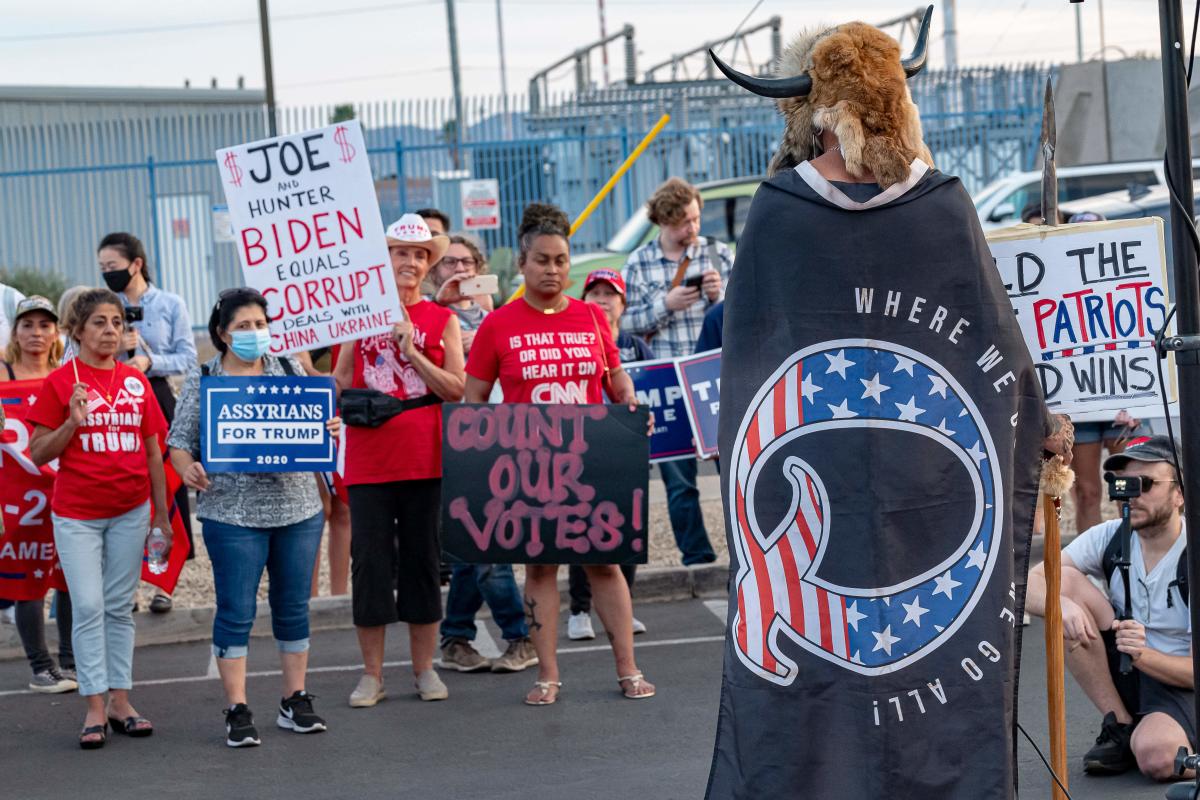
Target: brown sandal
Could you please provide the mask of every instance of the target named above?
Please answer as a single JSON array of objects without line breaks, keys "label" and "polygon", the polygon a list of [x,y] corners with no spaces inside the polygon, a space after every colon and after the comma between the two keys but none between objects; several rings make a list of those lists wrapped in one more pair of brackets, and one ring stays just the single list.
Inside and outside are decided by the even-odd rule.
[{"label": "brown sandal", "polygon": [[[656,691],[651,683],[644,681],[644,675],[640,672],[631,675],[618,677],[618,685],[624,684],[624,682],[629,681],[630,685],[628,689],[622,688],[623,696],[629,699],[646,699],[654,696]],[[642,687],[649,687],[649,691],[642,691]]]}]

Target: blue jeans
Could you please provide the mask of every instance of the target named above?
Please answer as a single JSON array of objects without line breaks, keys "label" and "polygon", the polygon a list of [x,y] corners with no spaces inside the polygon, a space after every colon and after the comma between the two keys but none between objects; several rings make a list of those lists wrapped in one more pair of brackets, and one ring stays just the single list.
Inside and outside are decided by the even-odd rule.
[{"label": "blue jeans", "polygon": [[148,501],[125,514],[111,518],[81,520],[52,516],[55,544],[71,595],[73,610],[72,642],[80,695],[101,694],[111,689],[131,689],[135,629],[132,616],[134,594],[141,571],[143,550],[150,523],[150,506]]},{"label": "blue jeans", "polygon": [[319,513],[301,522],[274,528],[250,528],[202,519],[203,538],[212,563],[216,597],[216,610],[213,626],[213,654],[222,659],[244,658],[247,654],[250,633],[256,616],[258,587],[265,567],[269,575],[269,603],[272,615],[272,629],[280,652],[307,652],[309,645],[309,603],[312,573],[324,525],[323,513]]},{"label": "blue jeans", "polygon": [[529,635],[523,607],[523,599],[514,577],[511,564],[454,564],[452,572],[445,612],[440,628],[443,647],[451,637],[473,641],[476,635],[475,616],[485,600],[491,610],[493,618],[501,630],[504,639],[510,641],[524,639]]},{"label": "blue jeans", "polygon": [[695,459],[661,462],[659,466],[667,497],[669,516],[676,542],[684,565],[711,563],[717,559],[709,539],[704,522],[696,480],[698,464]]}]

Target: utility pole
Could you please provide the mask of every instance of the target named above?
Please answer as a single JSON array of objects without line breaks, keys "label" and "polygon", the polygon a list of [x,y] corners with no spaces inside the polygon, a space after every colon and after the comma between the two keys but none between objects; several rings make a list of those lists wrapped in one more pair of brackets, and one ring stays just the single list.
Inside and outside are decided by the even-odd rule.
[{"label": "utility pole", "polygon": [[1082,24],[1082,4],[1078,2],[1075,6],[1076,28],[1077,52],[1077,62],[1082,63],[1084,59]]},{"label": "utility pole", "polygon": [[496,15],[498,44],[500,68],[500,80],[505,131],[508,138],[512,138],[512,125],[509,106],[509,99],[504,38],[501,0],[496,0]]},{"label": "utility pole", "polygon": [[[1190,575],[1200,575],[1200,503],[1196,502],[1200,495],[1200,335],[1200,276],[1197,271],[1197,257],[1190,234],[1194,206],[1187,79],[1187,43],[1180,0],[1159,0],[1159,6],[1165,123],[1167,178],[1179,201],[1170,206],[1170,242],[1175,277],[1176,337],[1168,337],[1164,344],[1176,352],[1182,474],[1180,478],[1185,494],[1193,499],[1184,508],[1188,564]],[[1200,624],[1200,579],[1190,583],[1190,614],[1194,626]],[[1193,796],[1194,783],[1176,785],[1168,797]],[[1200,648],[1194,648],[1192,654],[1193,676],[1200,676]],[[1200,712],[1199,693],[1194,701]]]},{"label": "utility pole", "polygon": [[956,70],[958,65],[957,55],[957,40],[956,19],[955,0],[946,0],[943,4],[945,60],[945,69],[950,70]]},{"label": "utility pole", "polygon": [[259,0],[258,4],[259,8],[260,26],[263,59],[264,63],[264,76],[268,121],[268,130],[270,138],[277,136],[277,117],[274,87],[273,68],[270,42],[268,0]]},{"label": "utility pole", "polygon": [[454,101],[455,119],[455,136],[456,142],[466,141],[466,134],[464,121],[461,88],[461,78],[458,51],[458,44],[454,0],[446,0],[447,21],[451,62],[451,71]]},{"label": "utility pole", "polygon": [[604,86],[607,89],[610,84],[609,63],[607,45],[607,39],[605,13],[604,0],[597,0],[598,4],[598,8],[600,29],[600,38],[604,43],[601,48]]}]

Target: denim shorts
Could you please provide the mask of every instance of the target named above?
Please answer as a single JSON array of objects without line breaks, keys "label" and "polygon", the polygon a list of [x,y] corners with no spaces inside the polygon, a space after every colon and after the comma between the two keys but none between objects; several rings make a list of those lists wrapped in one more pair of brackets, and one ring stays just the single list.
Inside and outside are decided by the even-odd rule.
[{"label": "denim shorts", "polygon": [[1109,422],[1096,421],[1098,422],[1078,422],[1074,423],[1075,444],[1088,444],[1100,442],[1115,442],[1119,440],[1125,441],[1150,435],[1149,429],[1143,424],[1132,430],[1123,426],[1116,426]]}]

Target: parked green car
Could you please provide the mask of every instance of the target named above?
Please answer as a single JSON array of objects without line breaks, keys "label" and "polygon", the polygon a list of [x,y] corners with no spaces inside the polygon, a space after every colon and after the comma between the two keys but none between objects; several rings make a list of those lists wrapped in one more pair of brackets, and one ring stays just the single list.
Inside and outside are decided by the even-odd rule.
[{"label": "parked green car", "polygon": [[[746,220],[752,198],[763,179],[756,177],[709,182],[697,185],[705,204],[701,212],[701,235],[714,237],[735,249]],[[580,296],[586,275],[593,270],[606,268],[621,271],[631,252],[659,235],[659,227],[650,222],[643,205],[609,241],[604,252],[572,255],[571,276],[572,283],[568,293],[576,297]]]}]

